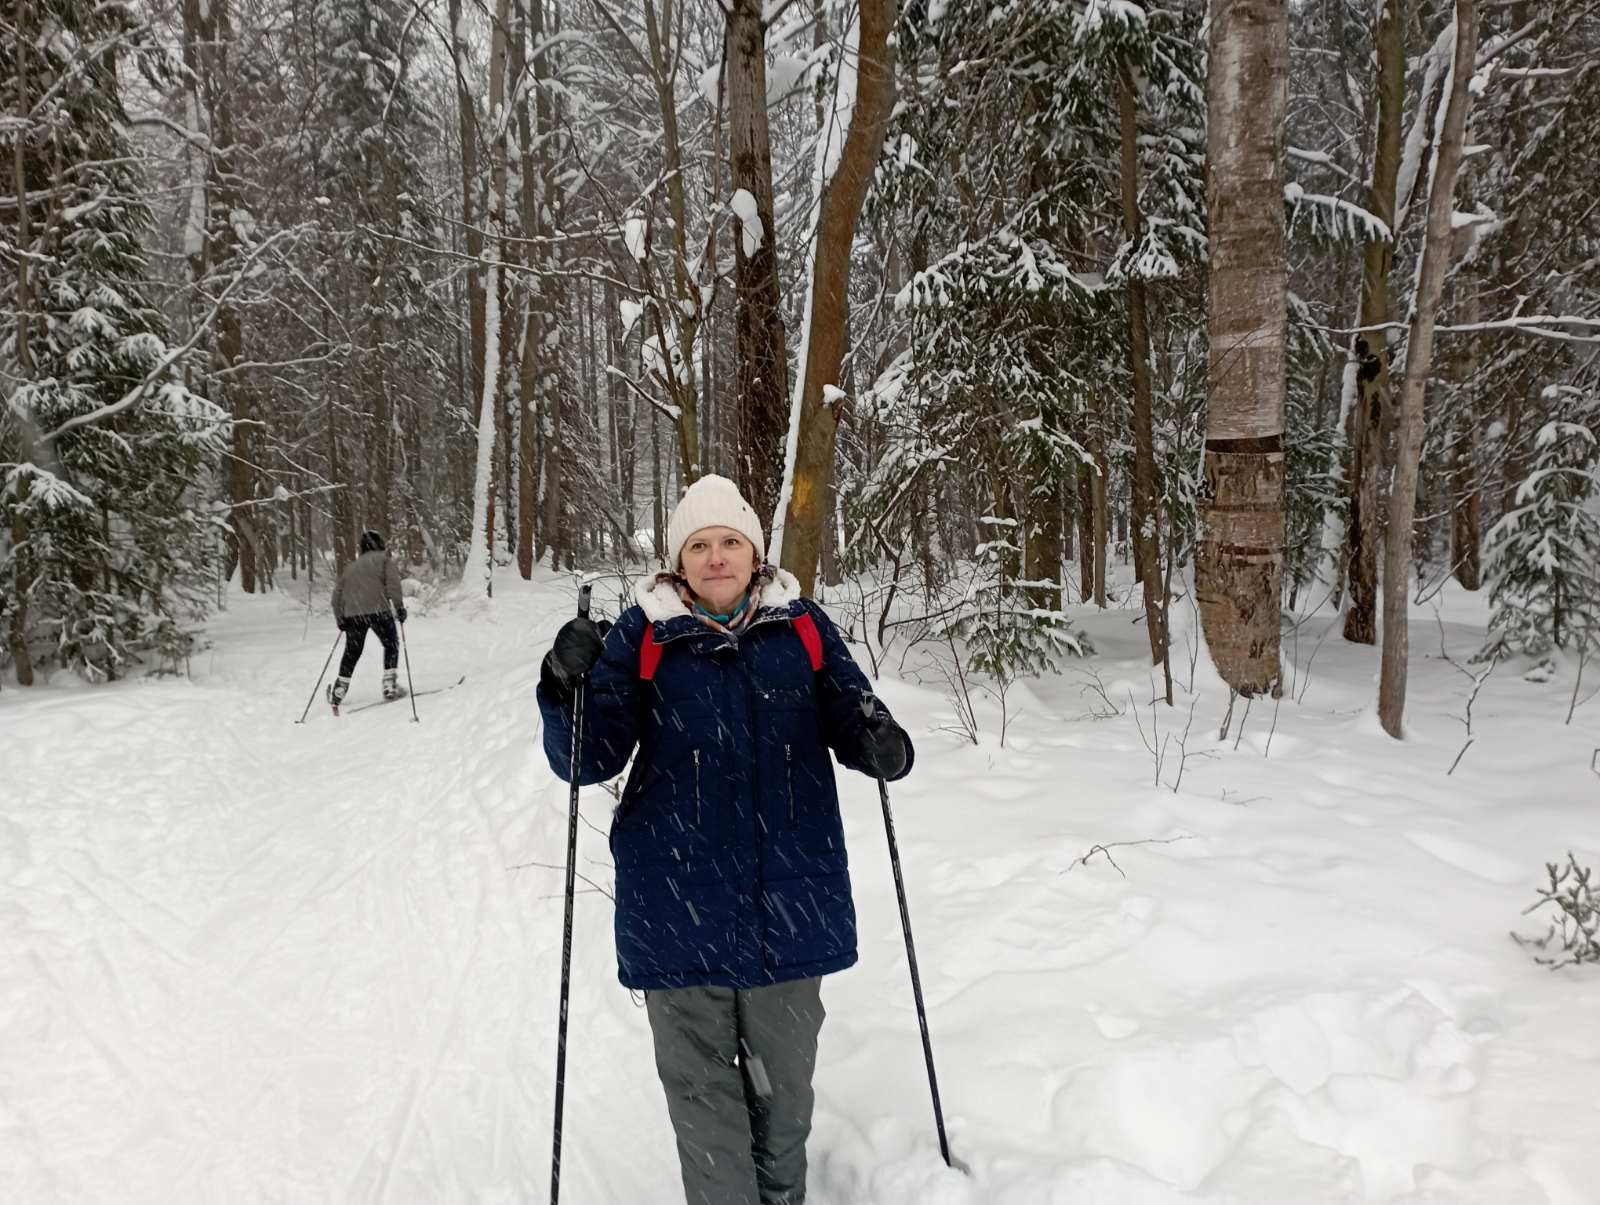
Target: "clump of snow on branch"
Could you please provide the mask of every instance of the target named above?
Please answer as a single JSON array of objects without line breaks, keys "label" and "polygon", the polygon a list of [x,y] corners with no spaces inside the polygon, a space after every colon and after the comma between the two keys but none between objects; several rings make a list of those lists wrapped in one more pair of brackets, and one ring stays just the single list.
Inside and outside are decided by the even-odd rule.
[{"label": "clump of snow on branch", "polygon": [[755,197],[748,190],[741,188],[734,193],[729,203],[729,207],[734,214],[741,228],[743,256],[750,259],[757,253],[765,237],[764,226],[758,213]]}]

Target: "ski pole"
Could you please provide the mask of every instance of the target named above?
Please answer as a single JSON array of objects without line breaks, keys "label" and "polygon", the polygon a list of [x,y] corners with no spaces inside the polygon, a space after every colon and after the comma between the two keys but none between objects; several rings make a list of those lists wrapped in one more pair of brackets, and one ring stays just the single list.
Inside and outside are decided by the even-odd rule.
[{"label": "ski pole", "polygon": [[300,724],[304,723],[305,719],[321,685],[334,654],[344,633],[340,631],[336,636],[333,644],[308,701],[302,715],[295,723]]},{"label": "ski pole", "polygon": [[[909,967],[929,1081],[940,1151],[947,1166],[955,1167],[949,1148],[936,1076],[917,959],[915,953],[908,907],[886,780],[880,777],[878,781],[883,814],[907,953]],[[864,695],[861,708],[869,722],[876,717],[876,698]]]},{"label": "ski pole", "polygon": [[[568,822],[564,917],[554,1112],[550,1205],[558,1205],[559,1198],[566,1048],[574,908],[576,847],[578,831],[580,762],[584,714],[586,676],[579,678],[574,690],[573,728],[569,763],[570,789]],[[586,584],[580,587],[577,610],[578,617],[587,619],[592,587]]]},{"label": "ski pole", "polygon": [[390,606],[391,616],[399,629],[400,637],[405,661],[408,683],[407,691],[413,713],[413,722],[419,722],[415,704],[415,695],[409,658],[408,646],[406,642],[404,623],[400,621],[391,602]]}]

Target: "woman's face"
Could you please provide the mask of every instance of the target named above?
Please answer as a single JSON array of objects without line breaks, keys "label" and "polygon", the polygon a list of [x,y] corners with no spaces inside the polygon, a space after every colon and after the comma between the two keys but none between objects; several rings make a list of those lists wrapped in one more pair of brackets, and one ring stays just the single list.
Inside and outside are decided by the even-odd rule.
[{"label": "woman's face", "polygon": [[682,572],[695,596],[709,609],[718,613],[727,613],[736,605],[749,586],[755,569],[755,552],[753,544],[737,531],[726,527],[708,527],[694,532],[684,544],[681,554]]}]

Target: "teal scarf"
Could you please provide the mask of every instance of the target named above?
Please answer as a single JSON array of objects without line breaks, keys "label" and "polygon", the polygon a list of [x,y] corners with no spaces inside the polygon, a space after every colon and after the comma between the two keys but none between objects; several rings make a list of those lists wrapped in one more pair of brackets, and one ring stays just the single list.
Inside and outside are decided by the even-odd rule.
[{"label": "teal scarf", "polygon": [[725,614],[713,612],[696,600],[693,604],[694,609],[697,614],[713,621],[724,628],[732,628],[738,625],[738,621],[745,611],[749,602],[749,595],[747,591],[732,610]]}]

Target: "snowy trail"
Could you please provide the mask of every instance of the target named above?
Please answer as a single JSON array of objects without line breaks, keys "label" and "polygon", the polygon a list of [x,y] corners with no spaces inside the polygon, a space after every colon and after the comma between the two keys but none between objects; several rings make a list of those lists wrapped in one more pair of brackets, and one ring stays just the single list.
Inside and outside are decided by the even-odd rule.
[{"label": "snowy trail", "polygon": [[[840,780],[861,930],[861,965],[827,981],[811,1180],[811,1205],[962,1205],[1421,1202],[1563,1205],[1593,1201],[1600,1164],[1592,1139],[1600,979],[1591,968],[1551,975],[1508,940],[1549,859],[1600,862],[1600,782],[1586,771],[1595,725],[1561,727],[1569,684],[1495,678],[1476,703],[1475,745],[1454,777],[1443,774],[1461,744],[1461,676],[1423,655],[1415,664],[1407,746],[1390,743],[1371,718],[1371,654],[1326,643],[1305,704],[1284,706],[1271,737],[1259,712],[1238,742],[1216,740],[1217,698],[1204,675],[1180,791],[1171,761],[1159,776],[1131,717],[1101,703],[1148,691],[1135,630],[1114,612],[1086,619],[1102,656],[1060,677],[1014,688],[1004,746],[996,708],[981,700],[978,744],[951,735],[950,701],[908,679],[879,687],[919,741],[918,772],[892,796],[952,1146],[974,1178],[940,1165],[875,785],[850,774]],[[507,583],[493,605],[420,612],[408,627],[417,690],[468,678],[451,692],[366,712],[293,724],[327,649],[325,615],[309,631],[288,597],[232,598],[188,680],[0,693],[0,1201],[34,1204],[528,1202],[546,1197],[567,789],[544,766],[532,696],[539,656],[572,607],[571,582]],[[671,1205],[682,1197],[643,1012],[616,983],[607,903],[609,795],[596,788],[583,797],[575,956],[562,1199],[595,1205]],[[364,656],[351,702],[377,695],[377,649]],[[1445,628],[1464,651],[1474,639],[1471,608]]]}]

